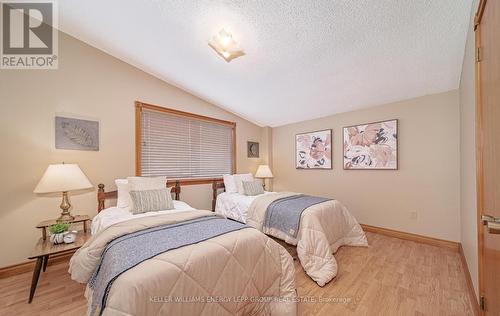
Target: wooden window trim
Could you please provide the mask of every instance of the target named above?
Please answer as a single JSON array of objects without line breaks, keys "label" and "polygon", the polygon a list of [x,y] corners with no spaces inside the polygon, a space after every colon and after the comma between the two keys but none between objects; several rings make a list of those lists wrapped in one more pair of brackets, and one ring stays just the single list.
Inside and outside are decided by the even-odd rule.
[{"label": "wooden window trim", "polygon": [[[141,176],[141,113],[143,109],[165,113],[191,119],[218,124],[231,127],[232,133],[232,150],[231,155],[232,163],[231,167],[232,173],[236,173],[236,123],[206,116],[201,115],[177,110],[156,105],[144,103],[145,102],[135,101],[135,147],[136,169],[136,176]],[[184,179],[174,179],[179,180],[181,185],[187,185],[210,184],[214,181],[220,181],[221,178],[188,178]]]}]

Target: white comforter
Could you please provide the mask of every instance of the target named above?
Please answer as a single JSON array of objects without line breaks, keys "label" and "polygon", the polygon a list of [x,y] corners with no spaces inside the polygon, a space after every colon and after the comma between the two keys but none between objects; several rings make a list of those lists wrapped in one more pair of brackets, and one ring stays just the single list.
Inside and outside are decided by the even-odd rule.
[{"label": "white comforter", "polygon": [[[295,316],[297,298],[295,287],[293,260],[284,248],[268,237],[254,229],[244,228],[197,243],[164,252],[135,266],[117,277],[109,291],[103,316],[162,315],[214,315],[221,316],[242,315]],[[211,211],[195,211],[164,212],[160,215],[138,217],[117,223],[95,235],[80,248],[71,259],[69,271],[73,280],[82,283],[87,283],[99,264],[103,251],[108,243],[117,238],[143,229],[179,223],[211,215]],[[87,285],[86,296],[91,305],[92,289]]]},{"label": "white comforter", "polygon": [[140,214],[132,214],[129,208],[111,207],[103,210],[96,215],[92,220],[91,230],[92,236],[102,231],[111,225],[129,220],[134,219],[165,214],[181,212],[195,210],[191,206],[186,203],[182,201],[174,200],[174,210],[170,210],[154,212],[148,212]]},{"label": "white comforter", "polygon": [[267,208],[274,200],[295,194],[284,192],[278,193],[270,192],[253,197],[245,196],[235,193],[223,193],[218,196],[216,207],[216,212],[225,216],[245,223],[267,234],[283,240],[288,244],[297,245],[297,253],[304,270],[319,286],[323,286],[337,275],[338,266],[333,254],[343,245],[355,246],[368,246],[367,239],[361,227],[345,206],[336,200],[331,200],[311,206],[302,213],[299,231],[295,239],[277,230],[265,228],[263,224]]}]

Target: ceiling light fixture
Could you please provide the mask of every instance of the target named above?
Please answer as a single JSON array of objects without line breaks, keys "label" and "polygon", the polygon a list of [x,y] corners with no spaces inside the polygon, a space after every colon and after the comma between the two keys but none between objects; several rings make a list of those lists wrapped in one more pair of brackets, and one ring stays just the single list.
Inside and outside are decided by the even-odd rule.
[{"label": "ceiling light fixture", "polygon": [[208,43],[208,44],[217,54],[223,58],[228,62],[238,57],[245,55],[244,51],[238,46],[237,42],[233,39],[232,34],[223,29],[217,33]]}]

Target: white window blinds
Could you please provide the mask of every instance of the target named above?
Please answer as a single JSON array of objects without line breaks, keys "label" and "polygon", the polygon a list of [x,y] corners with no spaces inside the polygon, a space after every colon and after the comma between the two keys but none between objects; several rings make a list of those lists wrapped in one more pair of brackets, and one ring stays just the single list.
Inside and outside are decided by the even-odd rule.
[{"label": "white window blinds", "polygon": [[142,108],[140,114],[140,121],[141,125],[140,132],[141,149],[140,154],[140,170],[142,176],[165,176],[170,179],[205,178],[213,178],[232,173],[233,160],[233,130],[234,126],[201,120],[188,116],[184,116]]}]

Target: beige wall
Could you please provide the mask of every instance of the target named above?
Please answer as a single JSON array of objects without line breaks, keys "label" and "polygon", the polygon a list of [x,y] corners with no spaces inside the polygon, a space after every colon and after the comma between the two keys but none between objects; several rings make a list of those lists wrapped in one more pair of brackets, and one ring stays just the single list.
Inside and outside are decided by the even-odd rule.
[{"label": "beige wall", "polygon": [[[460,241],[459,194],[459,110],[458,90],[371,108],[288,125],[273,129],[273,172],[275,173],[274,190],[291,190],[335,198],[343,202],[361,223],[429,236],[454,241]],[[342,170],[342,127],[394,118],[399,119],[399,171]],[[333,128],[333,170],[296,170],[294,162],[295,133]],[[417,219],[412,219],[410,212],[418,212]]]},{"label": "beige wall", "polygon": [[[134,101],[137,100],[237,122],[237,167],[239,172],[255,171],[261,159],[247,159],[246,154],[246,140],[261,141],[261,128],[177,88],[172,86],[73,38],[60,33],[60,54],[59,69],[51,71],[0,71],[0,98],[1,106],[0,127],[1,131],[0,146],[2,150],[0,197],[2,204],[0,208],[0,267],[25,260],[40,234],[34,227],[39,221],[58,217],[60,199],[35,196],[33,190],[48,164],[64,161],[78,163],[94,184],[103,183],[110,189],[114,189],[113,179],[134,174]],[[56,150],[54,146],[54,117],[57,113],[100,120],[100,152]],[[196,208],[211,208],[210,185],[184,188],[181,197]],[[74,208],[73,213],[96,215],[96,191],[71,197]]]},{"label": "beige wall", "polygon": [[471,22],[468,33],[460,85],[460,116],[461,126],[460,141],[461,153],[460,151],[461,165],[460,171],[461,183],[460,193],[461,201],[461,240],[464,253],[475,289],[478,297],[478,259],[477,236],[476,180],[475,139],[475,40],[473,28],[473,17],[479,1],[475,0],[471,14]]}]

